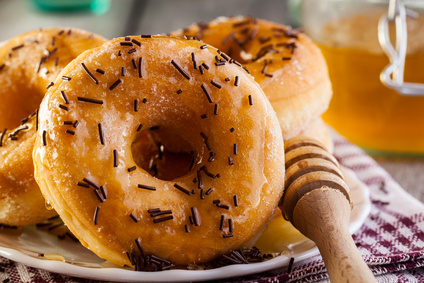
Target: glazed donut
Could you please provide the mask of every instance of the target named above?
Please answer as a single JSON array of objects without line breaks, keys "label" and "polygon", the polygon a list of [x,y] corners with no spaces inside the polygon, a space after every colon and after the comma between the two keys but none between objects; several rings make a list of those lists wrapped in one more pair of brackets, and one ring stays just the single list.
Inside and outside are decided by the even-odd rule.
[{"label": "glazed donut", "polygon": [[[35,111],[38,107],[50,82],[54,81],[61,70],[73,59],[83,51],[101,44],[105,41],[102,37],[81,30],[52,28],[33,31],[16,37],[0,46],[0,109],[0,223],[10,225],[24,225],[38,222],[57,214],[52,210],[46,209],[45,201],[34,179],[34,168],[32,158],[33,143],[35,139],[37,115]],[[32,117],[21,119],[29,115]]]},{"label": "glazed donut", "polygon": [[[215,56],[222,58],[217,49],[199,41],[161,36],[131,36],[112,40],[102,46],[83,53],[63,70],[42,101],[39,114],[39,129],[34,147],[35,177],[45,197],[82,244],[104,259],[119,265],[135,266],[136,270],[160,270],[176,265],[207,262],[228,251],[252,245],[271,217],[283,192],[284,172],[283,139],[276,115],[260,87],[246,71],[234,63],[216,61]],[[189,162],[181,174],[168,179],[155,177],[135,161],[137,152],[132,146],[144,132],[158,132],[191,148]],[[69,104],[63,109],[62,90],[68,95]],[[67,125],[65,121],[79,121],[77,129]],[[62,76],[71,77],[70,81],[60,80]],[[198,70],[201,64],[204,68],[203,73]],[[178,161],[175,167],[183,167]]]},{"label": "glazed donut", "polygon": [[311,121],[318,119],[328,107],[332,94],[331,85],[328,74],[326,63],[318,47],[305,35],[288,27],[264,20],[247,17],[236,17],[230,18],[220,17],[206,24],[195,24],[170,34],[175,35],[184,35],[188,37],[194,37],[217,48],[236,61],[242,64],[261,86],[277,114],[283,133],[284,140],[292,138],[308,127]]}]

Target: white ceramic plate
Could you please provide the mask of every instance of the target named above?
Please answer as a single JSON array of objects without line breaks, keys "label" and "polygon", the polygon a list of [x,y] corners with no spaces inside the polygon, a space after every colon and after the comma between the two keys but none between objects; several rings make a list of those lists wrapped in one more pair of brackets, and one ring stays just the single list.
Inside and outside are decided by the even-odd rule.
[{"label": "white ceramic plate", "polygon": [[[294,246],[291,252],[264,262],[247,264],[237,264],[209,270],[171,270],[156,272],[136,272],[131,269],[118,267],[101,259],[78,243],[71,240],[61,240],[44,229],[33,226],[26,226],[21,229],[5,229],[0,231],[0,255],[10,259],[33,267],[77,277],[118,282],[166,282],[201,281],[235,277],[253,274],[277,268],[283,268],[288,266],[291,257],[295,257],[295,261],[299,261],[317,254],[318,250],[312,242],[308,240]],[[341,168],[351,189],[351,197],[354,205],[351,216],[350,227],[351,234],[356,232],[362,225],[370,211],[371,207],[368,188],[361,182],[351,170]],[[41,253],[47,255],[60,254],[59,258],[63,257],[64,261],[56,260],[49,260],[38,257]]]}]

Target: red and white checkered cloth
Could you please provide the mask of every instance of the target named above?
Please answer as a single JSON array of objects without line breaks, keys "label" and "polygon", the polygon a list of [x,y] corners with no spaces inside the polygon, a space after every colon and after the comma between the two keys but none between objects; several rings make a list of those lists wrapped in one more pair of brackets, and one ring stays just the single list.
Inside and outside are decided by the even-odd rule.
[{"label": "red and white checkered cloth", "polygon": [[[358,246],[360,252],[371,269],[376,276],[379,282],[424,282],[424,205],[404,191],[374,160],[357,147],[336,134],[333,135],[335,145],[334,154],[341,164],[353,170],[361,181],[369,187],[372,204],[371,212],[361,228],[353,237]],[[239,278],[232,278],[219,281],[222,282],[328,282],[328,276],[321,256],[317,255],[309,259],[294,263],[290,273],[284,268]],[[69,277],[40,270],[0,257],[0,282],[99,282],[95,281]]]}]

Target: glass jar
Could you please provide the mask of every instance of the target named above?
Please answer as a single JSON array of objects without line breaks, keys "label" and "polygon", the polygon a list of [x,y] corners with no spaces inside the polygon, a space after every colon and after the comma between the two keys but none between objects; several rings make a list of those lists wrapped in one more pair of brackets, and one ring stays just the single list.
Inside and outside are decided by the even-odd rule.
[{"label": "glass jar", "polygon": [[[303,0],[301,5],[301,22],[305,32],[319,45],[328,64],[330,77],[333,87],[333,97],[328,110],[323,117],[326,122],[351,141],[369,151],[377,153],[386,153],[420,155],[424,155],[424,91],[421,95],[413,96],[402,95],[395,90],[385,86],[380,79],[380,72],[390,64],[388,57],[380,45],[378,37],[378,26],[380,18],[388,13],[389,0]],[[407,17],[407,44],[404,77],[404,82],[424,83],[424,1],[420,0],[410,1],[403,0],[402,3],[409,9],[418,12],[415,18]],[[396,35],[395,23],[390,23],[389,30],[393,46]]]}]

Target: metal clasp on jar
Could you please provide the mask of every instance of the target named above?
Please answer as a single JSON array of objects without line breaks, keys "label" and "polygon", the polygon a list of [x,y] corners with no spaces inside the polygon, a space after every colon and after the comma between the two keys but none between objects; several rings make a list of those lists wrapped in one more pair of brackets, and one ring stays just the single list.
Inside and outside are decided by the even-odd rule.
[{"label": "metal clasp on jar", "polygon": [[[388,13],[382,16],[379,21],[378,30],[378,36],[380,44],[386,54],[389,58],[390,64],[386,66],[380,74],[380,81],[387,87],[395,90],[399,93],[406,96],[424,96],[424,84],[404,82],[404,72],[407,44],[407,26],[406,17],[416,18],[418,14],[412,10],[406,9],[402,1],[403,0],[390,0],[389,5]],[[396,47],[394,48],[390,41],[389,28],[389,23],[394,21],[396,34]]]}]

